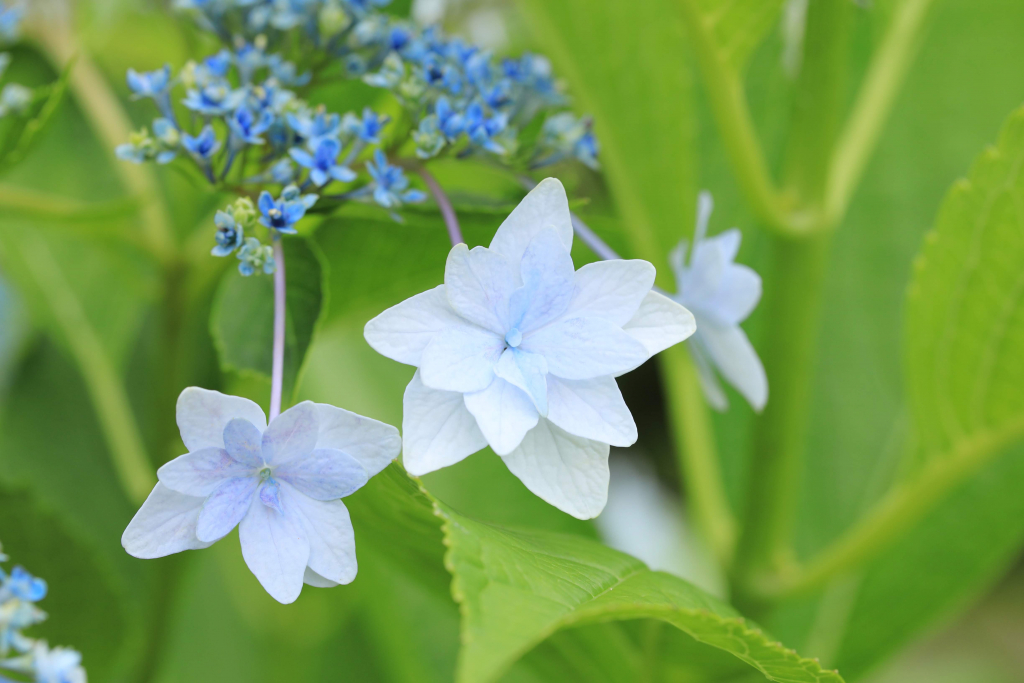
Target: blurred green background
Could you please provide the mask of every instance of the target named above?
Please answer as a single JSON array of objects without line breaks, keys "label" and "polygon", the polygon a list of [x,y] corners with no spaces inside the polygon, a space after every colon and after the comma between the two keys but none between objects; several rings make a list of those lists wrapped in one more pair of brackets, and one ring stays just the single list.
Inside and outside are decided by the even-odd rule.
[{"label": "blurred green background", "polygon": [[[137,244],[154,212],[166,215],[186,253],[204,253],[212,243],[212,213],[223,198],[201,192],[166,170],[154,174],[156,194],[140,198],[150,209],[114,218],[58,220],[26,207],[0,211],[0,541],[13,560],[50,582],[42,637],[80,649],[92,681],[452,681],[459,641],[459,617],[436,546],[436,564],[423,568],[360,519],[360,493],[351,499],[361,568],[354,585],[330,590],[306,589],[295,605],[279,606],[245,568],[234,534],[207,551],[144,562],[125,555],[118,539],[135,510],[120,488],[78,362],[83,346],[99,345],[124,379],[148,449],[157,464],[185,451],[173,439],[173,395],[192,384],[250,396],[265,405],[268,386],[263,380],[220,370],[208,327],[218,283],[231,264],[207,258],[189,271],[175,308],[164,305],[169,280]],[[903,395],[903,305],[914,258],[948,188],[995,139],[1005,117],[1024,101],[1024,4],[1016,0],[935,0],[916,58],[846,216],[834,237],[824,284],[797,536],[797,553],[808,556],[850,525],[899,475],[899,452],[908,422]],[[549,55],[581,112],[595,116],[605,174],[568,167],[556,170],[585,221],[628,256],[630,225],[646,220],[665,249],[691,234],[696,192],[707,187],[717,199],[712,232],[739,225],[745,235],[739,260],[761,272],[770,288],[766,237],[740,191],[716,127],[687,34],[669,0],[523,0],[398,0],[388,11],[438,21],[501,54],[535,50]],[[994,461],[866,570],[765,616],[764,624],[787,645],[840,670],[849,682],[1011,683],[1024,680],[1023,452],[1017,449]],[[123,72],[198,58],[194,35],[157,0],[82,0],[77,3],[45,2],[45,19],[16,51],[10,77],[28,83],[50,82],[70,54],[79,52],[78,81],[31,156],[1,183],[93,203],[138,195],[140,169],[112,160],[117,124],[97,125],[97,102],[115,102],[136,127],[147,122],[148,108],[128,102]],[[296,397],[331,403],[400,426],[401,396],[413,370],[376,355],[362,339],[362,325],[382,309],[441,281],[448,244],[435,212],[422,207],[400,226],[378,212],[350,208],[309,228],[329,270],[328,308],[314,338]],[[423,478],[431,493],[479,520],[598,536],[597,525],[568,518],[531,495],[489,452]],[[743,80],[770,165],[781,175],[796,86],[782,63],[781,3],[767,3],[766,29],[752,49]],[[636,447],[613,458],[646,462],[673,504],[688,493],[676,470],[657,370],[650,363],[620,381],[642,436]],[[512,178],[474,164],[438,163],[434,169],[457,203],[469,244],[485,243],[522,192]],[[848,107],[896,1],[878,0],[863,7],[849,2],[843,109]],[[731,504],[742,507],[753,412],[732,392],[730,411],[713,419]],[[356,84],[314,94],[336,111],[388,104],[380,92]],[[182,343],[169,380],[160,340],[167,325],[180,326]],[[692,558],[679,570],[706,587],[715,585]],[[756,347],[767,320],[759,309],[745,326]],[[508,680],[544,680],[517,668]],[[577,243],[576,266],[594,258]]]}]

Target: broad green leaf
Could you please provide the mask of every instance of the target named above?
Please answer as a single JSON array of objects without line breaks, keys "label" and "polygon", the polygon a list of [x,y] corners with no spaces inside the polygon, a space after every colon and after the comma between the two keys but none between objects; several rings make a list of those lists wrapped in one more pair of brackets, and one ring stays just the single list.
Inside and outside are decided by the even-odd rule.
[{"label": "broad green leaf", "polygon": [[[274,278],[260,273],[245,278],[234,267],[224,274],[216,295],[210,319],[210,330],[219,354],[222,370],[269,378],[272,366],[274,295]],[[284,366],[284,396],[291,396],[303,368],[307,351],[322,317],[326,314],[328,298],[328,270],[316,246],[303,237],[284,238],[286,286],[286,332]]]},{"label": "broad green leaf", "polygon": [[667,622],[699,643],[728,652],[771,680],[840,683],[843,678],[777,643],[724,604],[675,576],[648,570],[642,562],[587,539],[553,533],[516,531],[472,521],[438,502],[434,505],[444,524],[447,552],[446,565],[453,575],[452,593],[463,608],[462,645],[457,680],[479,682],[495,680],[514,662],[560,629],[611,621],[651,619]]},{"label": "broad green leaf", "polygon": [[719,51],[721,59],[737,71],[741,71],[758,45],[768,32],[777,26],[784,0],[676,0],[680,2],[695,2],[704,18],[704,29],[711,34]]},{"label": "broad green leaf", "polygon": [[550,56],[558,73],[565,77],[578,111],[594,116],[596,133],[601,145],[601,162],[615,203],[631,241],[627,256],[649,259],[659,269],[659,283],[671,288],[671,276],[667,267],[667,253],[691,227],[696,194],[694,112],[691,97],[692,81],[682,25],[673,0],[653,0],[637,4],[614,0],[549,2],[541,0],[521,0],[519,4],[541,50]]},{"label": "broad green leaf", "polygon": [[1012,114],[1002,131],[998,145],[981,154],[967,179],[956,183],[941,207],[935,230],[927,236],[908,295],[906,344],[907,386],[921,457],[928,463],[953,457],[963,443],[988,435],[1004,440],[1024,434],[1024,360],[1019,352],[1024,346],[1024,202],[1024,108]]}]

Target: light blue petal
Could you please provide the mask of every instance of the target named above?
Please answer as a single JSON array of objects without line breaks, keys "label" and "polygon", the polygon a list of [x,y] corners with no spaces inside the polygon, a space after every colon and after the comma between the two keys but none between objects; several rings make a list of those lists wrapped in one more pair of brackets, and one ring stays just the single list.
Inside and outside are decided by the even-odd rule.
[{"label": "light blue petal", "polygon": [[258,428],[246,419],[236,418],[229,421],[224,429],[223,436],[226,451],[234,460],[251,468],[259,468],[264,466],[262,451],[262,436]]},{"label": "light blue petal", "polygon": [[231,531],[246,515],[260,482],[258,476],[231,478],[222,482],[207,498],[197,520],[196,537],[202,542],[212,542],[221,538]]},{"label": "light blue petal", "polygon": [[294,459],[309,455],[315,448],[318,436],[319,422],[315,405],[312,401],[305,401],[285,411],[272,421],[262,436],[262,454],[265,461],[272,466],[279,466]]},{"label": "light blue petal", "polygon": [[226,449],[214,448],[207,448],[181,455],[158,469],[158,479],[168,488],[183,494],[199,497],[209,496],[225,479],[248,476],[256,471],[252,468],[231,457]]},{"label": "light blue petal", "polygon": [[279,467],[276,471],[276,476],[292,485],[300,492],[316,500],[331,500],[347,496],[365,485],[368,480],[367,472],[356,459],[340,450],[319,448],[314,450],[308,457],[296,459]]}]

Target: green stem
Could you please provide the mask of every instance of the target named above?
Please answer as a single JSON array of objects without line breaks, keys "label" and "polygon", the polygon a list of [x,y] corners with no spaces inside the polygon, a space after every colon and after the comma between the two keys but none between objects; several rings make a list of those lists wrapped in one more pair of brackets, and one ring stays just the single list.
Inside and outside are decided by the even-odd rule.
[{"label": "green stem", "polygon": [[892,489],[867,515],[802,568],[792,568],[788,571],[755,577],[751,586],[761,599],[777,601],[802,595],[820,588],[832,578],[855,570],[864,562],[889,547],[916,524],[943,498],[1005,448],[1024,437],[1024,420],[1017,420],[997,430],[981,433],[961,442],[949,452],[933,459],[932,463],[917,477]]},{"label": "green stem", "polygon": [[896,9],[880,45],[873,55],[850,116],[836,145],[829,168],[824,210],[827,222],[837,224],[846,212],[851,196],[861,177],[917,49],[925,19],[934,0],[903,0]]},{"label": "green stem", "polygon": [[781,233],[799,233],[803,228],[786,215],[770,173],[750,116],[742,81],[738,73],[726,63],[710,31],[703,13],[695,0],[678,0],[678,5],[692,41],[704,78],[704,82],[725,147],[744,193],[759,219],[767,226]]},{"label": "green stem", "polygon": [[798,239],[776,235],[771,244],[771,264],[766,281],[764,311],[771,324],[762,348],[764,362],[771,386],[771,396],[765,411],[755,425],[751,476],[744,524],[738,545],[734,591],[741,602],[747,598],[747,584],[755,574],[782,571],[793,564],[792,536],[798,502],[820,312],[832,226],[823,222],[820,208],[825,189],[825,177],[841,118],[851,9],[848,0],[816,0],[809,6],[803,66],[796,90],[785,166],[787,195],[794,197],[812,227]]},{"label": "green stem", "polygon": [[669,413],[680,471],[686,486],[687,499],[690,516],[701,536],[710,547],[723,568],[730,566],[736,539],[736,522],[729,505],[723,484],[711,421],[695,369],[687,351],[680,345],[660,353],[659,358],[663,379],[669,389],[666,393]]},{"label": "green stem", "polygon": [[122,487],[130,500],[141,505],[157,481],[148,457],[124,387],[96,332],[44,240],[33,232],[25,232],[20,236],[22,260],[39,288],[50,310],[52,318],[68,346],[82,374],[110,450],[114,467]]}]

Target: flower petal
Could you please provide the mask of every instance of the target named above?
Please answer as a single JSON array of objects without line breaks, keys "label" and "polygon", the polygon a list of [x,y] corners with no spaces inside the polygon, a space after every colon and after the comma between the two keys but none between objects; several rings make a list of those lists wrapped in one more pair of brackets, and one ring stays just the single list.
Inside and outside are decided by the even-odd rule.
[{"label": "flower petal", "polygon": [[561,182],[554,178],[547,178],[532,189],[500,226],[490,244],[490,248],[506,257],[510,263],[519,264],[528,246],[539,232],[546,228],[553,228],[568,251],[571,249],[573,236],[572,224],[566,194]]},{"label": "flower petal", "polygon": [[368,474],[356,459],[340,450],[317,448],[309,456],[295,459],[279,467],[275,472],[275,476],[287,482],[301,493],[316,500],[332,500],[347,496],[360,488],[368,482]]},{"label": "flower petal", "polygon": [[229,533],[241,520],[245,515],[260,483],[260,479],[254,476],[232,478],[224,481],[207,497],[197,521],[196,537],[203,542],[214,542]]},{"label": "flower petal", "polygon": [[487,440],[481,432],[473,416],[467,408],[461,393],[435,390],[424,386],[418,371],[405,391],[403,403],[403,463],[408,473],[418,476],[452,465],[487,446]]},{"label": "flower petal", "polygon": [[290,489],[285,493],[286,511],[299,519],[309,544],[308,569],[333,585],[350,583],[357,575],[357,566],[354,534],[348,510],[341,500],[321,501],[312,499]]},{"label": "flower petal", "polygon": [[651,356],[690,337],[696,329],[696,323],[693,316],[686,308],[658,292],[650,291],[645,297],[637,313],[621,329],[644,345],[650,357]]},{"label": "flower petal", "polygon": [[226,450],[217,448],[208,448],[182,455],[160,467],[158,471],[158,478],[166,487],[183,494],[205,498],[209,495],[226,479],[245,476],[254,472],[251,468],[233,459]]},{"label": "flower petal", "polygon": [[261,468],[264,464],[262,449],[262,433],[252,423],[242,418],[234,418],[224,427],[224,442],[227,453],[236,461],[254,468]]},{"label": "flower petal", "polygon": [[243,556],[247,565],[267,592],[275,599],[284,604],[293,603],[301,592],[305,570],[310,557],[310,544],[298,515],[290,514],[293,501],[287,499],[299,495],[293,493],[292,497],[287,495],[283,513],[263,504],[255,497],[239,526],[239,537]]},{"label": "flower petal", "polygon": [[575,275],[575,294],[566,313],[566,317],[595,317],[605,319],[620,327],[626,324],[637,312],[643,300],[654,284],[656,272],[654,266],[644,260],[611,260],[592,263],[583,266]]},{"label": "flower petal", "polygon": [[304,583],[313,587],[322,588],[330,588],[340,585],[338,582],[330,581],[314,571],[307,566],[304,573],[303,580]]},{"label": "flower petal", "polygon": [[263,434],[262,441],[262,452],[264,461],[271,466],[278,466],[293,459],[308,455],[316,447],[319,431],[318,411],[313,401],[304,401],[285,411],[272,421]]},{"label": "flower petal", "polygon": [[510,470],[532,492],[555,507],[579,519],[590,519],[599,515],[606,503],[609,479],[608,459],[609,445],[569,434],[546,419],[542,419],[537,426],[526,435],[519,447],[502,458]]},{"label": "flower petal", "polygon": [[408,365],[419,366],[422,352],[434,336],[446,328],[465,322],[454,311],[448,301],[445,284],[416,295],[386,310],[368,322],[364,329],[364,336],[371,347],[384,356]]},{"label": "flower petal", "polygon": [[234,418],[244,418],[261,430],[266,429],[266,418],[262,410],[256,403],[244,398],[226,395],[219,392],[195,387],[187,387],[180,395],[177,402],[176,411],[177,422],[183,442],[189,451],[196,451],[206,448],[224,448],[223,434],[225,426]]},{"label": "flower petal", "polygon": [[561,242],[559,237],[553,229],[547,228],[538,233],[524,253],[520,269],[523,286],[513,292],[511,299],[509,324],[524,333],[537,329],[555,319],[567,309],[574,294],[574,266],[569,252]]},{"label": "flower petal", "polygon": [[538,413],[542,416],[547,415],[548,405],[546,377],[548,372],[547,363],[543,356],[518,349],[509,348],[504,351],[495,367],[495,374],[525,392],[531,399]]},{"label": "flower petal", "polygon": [[760,300],[762,289],[761,278],[754,270],[742,265],[732,264],[725,271],[713,296],[706,300],[699,302],[700,309],[721,325],[737,325],[748,317]]},{"label": "flower petal", "polygon": [[402,441],[398,429],[390,425],[326,404],[316,404],[320,426],[317,447],[339,450],[358,460],[369,477],[376,475],[395,459],[401,451]]},{"label": "flower petal", "polygon": [[122,535],[121,544],[129,554],[140,559],[152,559],[187,550],[210,547],[211,543],[200,541],[196,536],[196,524],[205,498],[183,495],[158,482]]},{"label": "flower petal", "polygon": [[585,380],[568,380],[549,375],[547,379],[549,402],[548,420],[571,434],[620,447],[628,447],[635,443],[638,437],[636,425],[614,378],[606,376]]},{"label": "flower petal", "polygon": [[494,376],[494,367],[506,345],[504,339],[489,331],[468,323],[464,323],[459,326],[447,328],[430,342],[422,354],[420,370],[424,384],[435,389],[464,392],[481,390],[489,385]]},{"label": "flower petal", "polygon": [[703,348],[695,336],[687,340],[687,346],[698,374],[698,379],[707,402],[712,408],[718,411],[725,411],[729,405],[727,397],[712,368],[711,362]]},{"label": "flower petal", "polygon": [[451,307],[458,315],[503,337],[508,328],[509,300],[517,286],[515,273],[512,264],[498,253],[482,247],[476,247],[471,250],[463,243],[452,248],[447,259],[445,273],[446,294]]},{"label": "flower petal", "polygon": [[768,387],[766,375],[762,363],[743,330],[737,326],[722,327],[711,324],[706,324],[701,327],[697,340],[726,380],[740,392],[758,413],[764,408],[768,397]]},{"label": "flower petal", "polygon": [[477,425],[494,451],[500,455],[508,454],[520,444],[527,432],[535,427],[539,419],[539,414],[529,396],[519,388],[497,376],[490,386],[482,391],[465,394],[464,398],[466,407],[476,420]]},{"label": "flower petal", "polygon": [[544,356],[550,373],[568,379],[587,379],[604,375],[618,375],[629,371],[643,363],[649,357],[644,345],[612,323],[598,318],[571,318],[550,325],[524,338],[521,349]]}]

